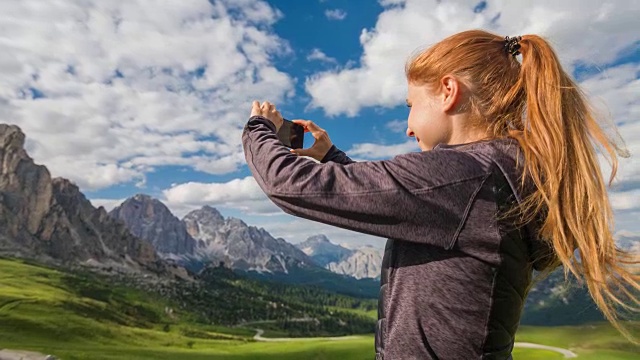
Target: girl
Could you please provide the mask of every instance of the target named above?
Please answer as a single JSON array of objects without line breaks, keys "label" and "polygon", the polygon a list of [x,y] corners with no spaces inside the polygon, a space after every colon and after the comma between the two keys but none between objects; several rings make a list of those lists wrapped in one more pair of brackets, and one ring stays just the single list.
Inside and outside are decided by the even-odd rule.
[{"label": "girl", "polygon": [[[562,69],[554,52],[545,40],[534,35],[506,39],[483,31],[467,31],[451,36],[414,57],[406,65],[409,113],[407,135],[415,138],[422,152],[401,155],[385,161],[354,162],[332,144],[325,132],[310,121],[298,120],[317,139],[311,149],[288,151],[277,141],[276,132],[283,120],[273,104],[254,102],[251,117],[242,134],[246,160],[256,180],[269,198],[286,212],[301,217],[389,239],[385,247],[375,341],[376,359],[510,359],[524,302],[532,280],[532,270],[549,271],[561,264],[586,283],[592,296],[606,317],[621,330],[613,305],[639,304],[633,292],[640,290],[637,259],[617,248],[612,237],[612,213],[593,141],[604,148],[613,162],[612,179],[616,171],[618,147],[600,129],[579,88]],[[296,155],[313,156],[319,163]]]}]

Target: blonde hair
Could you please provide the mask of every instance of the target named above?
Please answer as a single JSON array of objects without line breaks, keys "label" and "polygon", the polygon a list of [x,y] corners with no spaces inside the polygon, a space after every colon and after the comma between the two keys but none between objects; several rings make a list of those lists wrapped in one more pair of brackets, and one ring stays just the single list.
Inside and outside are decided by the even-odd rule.
[{"label": "blonde hair", "polygon": [[638,312],[639,298],[632,292],[640,290],[637,254],[629,253],[617,247],[613,235],[613,214],[597,156],[597,150],[602,150],[612,166],[610,185],[616,175],[618,161],[616,154],[624,154],[624,149],[608,136],[598,123],[581,90],[564,70],[551,46],[541,37],[534,35],[523,35],[519,41],[522,63],[505,50],[505,38],[480,30],[474,30],[455,34],[416,55],[407,63],[406,74],[408,81],[415,84],[436,86],[444,75],[453,75],[469,89],[469,109],[474,125],[483,125],[493,138],[510,137],[517,139],[524,155],[524,172],[521,187],[528,178],[536,188],[516,209],[523,221],[528,222],[542,216],[538,236],[552,245],[556,258],[564,267],[566,276],[571,273],[585,282],[594,301],[607,319],[632,342],[636,342],[627,330],[619,323],[619,308]]}]

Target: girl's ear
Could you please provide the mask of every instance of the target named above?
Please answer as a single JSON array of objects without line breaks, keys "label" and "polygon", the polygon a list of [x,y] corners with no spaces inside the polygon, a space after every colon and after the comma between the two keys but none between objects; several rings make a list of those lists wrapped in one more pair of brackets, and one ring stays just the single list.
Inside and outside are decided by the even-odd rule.
[{"label": "girl's ear", "polygon": [[441,87],[443,103],[442,104],[444,113],[450,111],[456,108],[456,106],[460,100],[461,96],[461,90],[459,81],[454,77],[450,75],[445,75],[441,80],[440,89]]}]

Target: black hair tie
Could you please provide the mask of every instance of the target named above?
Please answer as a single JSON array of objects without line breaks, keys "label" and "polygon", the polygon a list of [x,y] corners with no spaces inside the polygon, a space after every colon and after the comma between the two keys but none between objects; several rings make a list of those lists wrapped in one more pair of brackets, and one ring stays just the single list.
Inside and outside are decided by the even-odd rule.
[{"label": "black hair tie", "polygon": [[518,42],[523,38],[520,36],[516,36],[511,38],[508,36],[505,37],[505,42],[504,47],[505,51],[510,54],[515,58],[517,55],[521,54],[520,51],[521,46]]}]

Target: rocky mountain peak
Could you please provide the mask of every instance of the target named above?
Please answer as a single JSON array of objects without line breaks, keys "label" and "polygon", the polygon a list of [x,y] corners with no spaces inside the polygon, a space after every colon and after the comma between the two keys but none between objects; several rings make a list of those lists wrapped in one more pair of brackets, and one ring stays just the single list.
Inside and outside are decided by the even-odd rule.
[{"label": "rocky mountain peak", "polygon": [[359,279],[364,278],[377,278],[380,274],[382,259],[382,250],[369,246],[365,246],[350,248],[332,243],[325,235],[319,234],[310,237],[303,242],[296,245],[299,249],[312,258],[315,263],[337,273],[352,276]]},{"label": "rocky mountain peak", "polygon": [[203,221],[218,223],[222,223],[226,220],[222,215],[216,208],[206,205],[199,209],[189,212],[182,220],[191,219],[197,219]]},{"label": "rocky mountain peak", "polygon": [[341,261],[351,255],[353,251],[332,243],[324,234],[312,235],[303,242],[296,245],[296,247],[312,258],[318,265],[325,267],[330,263]]},{"label": "rocky mountain peak", "polygon": [[188,232],[203,245],[198,249],[196,257],[206,262],[216,263],[220,261],[233,268],[247,270],[274,272],[287,272],[289,264],[308,264],[312,262],[307,256],[291,244],[281,239],[276,239],[263,229],[247,225],[242,219],[231,217],[225,219],[216,209],[209,206],[205,206],[187,214],[183,219]]},{"label": "rocky mountain peak", "polygon": [[233,217],[229,217],[227,221],[228,225],[232,227],[236,227],[245,228],[249,226],[242,220],[238,218]]},{"label": "rocky mountain peak", "polygon": [[210,206],[204,206],[199,209],[189,212],[182,220],[186,227],[186,229],[190,236],[196,239],[201,239],[206,236],[203,232],[203,227],[214,231],[225,224],[225,219],[218,210]]},{"label": "rocky mountain peak", "polygon": [[306,242],[310,244],[313,243],[331,243],[327,236],[323,234],[316,234],[318,235],[314,235],[307,238]]},{"label": "rocky mountain peak", "polygon": [[131,198],[130,199],[140,202],[153,202],[155,199],[149,195],[140,193],[139,193],[137,194],[136,194]]},{"label": "rocky mountain peak", "polygon": [[24,149],[25,136],[19,127],[0,123],[0,252],[42,260],[49,259],[61,262],[84,262],[88,260],[100,263],[120,264],[126,266],[155,266],[157,257],[153,248],[130,234],[122,224],[105,217],[104,209],[100,210],[93,207],[77,186],[67,179],[60,178],[52,179],[46,167],[35,164]]},{"label": "rocky mountain peak", "polygon": [[200,209],[204,214],[208,214],[207,215],[215,218],[224,219],[224,218],[220,212],[215,208],[211,206],[207,205],[205,205]]},{"label": "rocky mountain peak", "polygon": [[173,254],[177,255],[192,254],[196,246],[196,242],[188,232],[183,222],[173,215],[166,205],[157,199],[145,194],[136,194],[111,211],[110,216],[126,224],[132,234],[151,243],[158,252],[162,254]]},{"label": "rocky mountain peak", "polygon": [[359,279],[364,278],[376,278],[380,276],[382,263],[383,251],[371,246],[363,246],[356,249],[347,257],[341,260],[327,264],[326,268],[334,272],[352,276]]},{"label": "rocky mountain peak", "polygon": [[20,151],[24,151],[25,135],[19,127],[15,125],[0,124],[0,146],[4,151],[11,152]]}]

